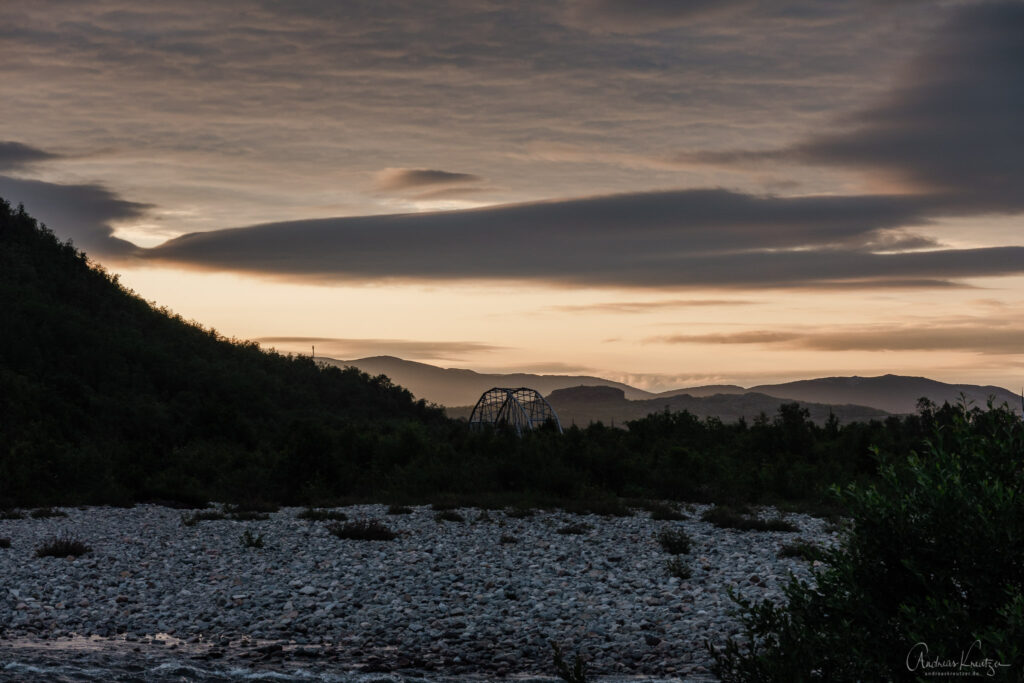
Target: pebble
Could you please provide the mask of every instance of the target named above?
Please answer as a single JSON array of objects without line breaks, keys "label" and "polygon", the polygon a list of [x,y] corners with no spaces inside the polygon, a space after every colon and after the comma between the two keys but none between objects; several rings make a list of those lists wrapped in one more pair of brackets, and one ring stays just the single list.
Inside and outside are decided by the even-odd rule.
[{"label": "pebble", "polygon": [[[583,653],[590,673],[606,675],[666,676],[711,669],[705,640],[720,646],[739,629],[727,587],[747,598],[781,600],[788,575],[810,580],[810,562],[777,556],[780,546],[798,539],[825,546],[839,540],[819,518],[787,513],[800,533],[740,532],[718,529],[698,518],[706,506],[694,505],[687,521],[652,521],[646,512],[616,519],[548,511],[517,520],[495,510],[478,522],[479,510],[460,510],[466,523],[438,522],[432,509],[418,506],[410,515],[387,516],[383,505],[341,507],[350,519],[378,519],[400,534],[391,542],[341,540],[328,533],[324,524],[296,519],[299,509],[286,507],[263,522],[207,521],[184,527],[181,511],[142,504],[133,508],[65,508],[68,518],[0,520],[0,536],[14,538],[13,548],[0,550],[0,639],[100,638],[202,650],[204,658],[325,658],[347,668],[386,671],[407,667],[418,670],[501,675],[551,674],[551,641],[559,643],[567,654]],[[666,528],[685,530],[692,540],[690,579],[679,579],[665,570],[669,557],[654,536]],[[72,561],[35,557],[34,548],[49,537],[66,530],[91,546],[93,551]],[[263,549],[246,548],[240,539],[245,529],[264,536]],[[560,534],[556,530],[580,521],[593,528],[584,535]],[[503,535],[515,536],[517,544],[501,543]]]}]

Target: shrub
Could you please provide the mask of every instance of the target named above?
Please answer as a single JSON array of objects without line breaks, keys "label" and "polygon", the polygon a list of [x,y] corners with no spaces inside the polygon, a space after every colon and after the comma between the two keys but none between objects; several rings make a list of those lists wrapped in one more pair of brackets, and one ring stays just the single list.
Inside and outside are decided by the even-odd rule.
[{"label": "shrub", "polygon": [[874,483],[836,490],[854,522],[839,548],[824,550],[824,565],[809,584],[792,579],[785,589],[788,607],[766,600],[757,604],[738,598],[746,634],[743,643],[731,639],[722,650],[712,650],[716,673],[725,681],[828,681],[910,679],[934,674],[956,676],[963,657],[970,663],[989,659],[991,666],[980,675],[1006,675],[1003,680],[1019,678],[1024,655],[1024,494],[1024,467],[1024,423],[1008,409],[970,410],[961,405],[944,425],[935,428],[924,452],[899,461],[875,453],[881,477]]},{"label": "shrub", "polygon": [[255,535],[249,530],[247,528],[241,537],[241,542],[243,547],[260,549],[264,547],[263,534]]},{"label": "shrub", "polygon": [[5,549],[11,547],[11,539],[7,537],[0,537],[0,547]]},{"label": "shrub", "polygon": [[229,519],[235,521],[265,521],[269,519],[269,513],[249,510],[233,511],[228,516]]},{"label": "shrub", "polygon": [[521,507],[514,507],[506,510],[505,515],[510,518],[519,519],[535,516],[536,512],[533,508]]},{"label": "shrub", "polygon": [[593,514],[608,517],[630,517],[634,513],[617,498],[599,498],[597,499],[569,500],[563,502],[561,506],[564,511],[574,514]]},{"label": "shrub", "polygon": [[226,512],[234,514],[239,513],[253,512],[262,513],[274,513],[279,511],[280,507],[275,503],[259,499],[230,505],[225,508]]},{"label": "shrub", "polygon": [[392,515],[403,515],[412,514],[414,510],[410,507],[404,505],[390,504],[385,514]]},{"label": "shrub", "polygon": [[511,535],[502,534],[499,541],[501,545],[514,544],[518,542],[517,538]]},{"label": "shrub", "polygon": [[795,557],[810,561],[822,560],[824,557],[823,549],[818,546],[798,538],[795,542],[783,545],[778,553],[778,557]]},{"label": "shrub", "polygon": [[340,511],[312,508],[305,509],[296,516],[299,519],[314,521],[325,521],[329,520],[340,521],[346,521],[348,518],[346,514]]},{"label": "shrub", "polygon": [[482,510],[473,521],[475,523],[487,523],[494,522],[487,510]]},{"label": "shrub", "polygon": [[20,511],[16,510],[2,510],[0,513],[0,520],[17,520],[24,519],[25,517],[24,513]]},{"label": "shrub", "polygon": [[357,520],[344,523],[333,523],[327,526],[329,532],[339,538],[345,539],[390,541],[397,538],[397,534],[377,520]]},{"label": "shrub", "polygon": [[30,516],[34,519],[39,519],[59,517],[68,517],[67,513],[61,510],[52,508],[38,508],[31,511]]},{"label": "shrub", "polygon": [[688,563],[682,558],[677,556],[667,559],[666,566],[667,573],[671,576],[684,580],[691,578],[692,574],[692,570]]},{"label": "shrub", "polygon": [[666,552],[673,555],[688,554],[691,548],[691,539],[683,529],[664,529],[657,534],[656,538]]},{"label": "shrub", "polygon": [[64,532],[43,542],[36,550],[36,557],[66,557],[70,556],[77,557],[92,551],[91,548],[79,539],[67,532]]},{"label": "shrub", "polygon": [[550,641],[553,652],[553,661],[556,673],[561,679],[567,683],[586,683],[585,665],[585,661],[582,655],[577,652],[572,669],[564,660],[563,653],[561,647],[554,641]]},{"label": "shrub", "polygon": [[204,510],[195,512],[189,515],[182,515],[182,524],[185,526],[193,526],[202,521],[214,521],[227,519],[222,512],[215,510]]},{"label": "shrub", "polygon": [[457,522],[461,522],[465,521],[464,517],[459,513],[452,509],[439,512],[435,515],[435,520],[439,522],[446,521]]},{"label": "shrub", "polygon": [[578,535],[585,534],[592,530],[592,526],[588,524],[580,522],[575,522],[562,527],[557,530],[557,533],[564,535]]},{"label": "shrub", "polygon": [[728,528],[742,530],[793,532],[799,531],[797,526],[779,517],[774,519],[764,520],[747,514],[743,514],[730,507],[717,505],[707,510],[700,519],[711,523],[720,528]]},{"label": "shrub", "polygon": [[675,506],[656,501],[650,501],[643,505],[644,509],[650,512],[650,519],[658,521],[678,521],[687,519],[687,515],[678,510]]}]

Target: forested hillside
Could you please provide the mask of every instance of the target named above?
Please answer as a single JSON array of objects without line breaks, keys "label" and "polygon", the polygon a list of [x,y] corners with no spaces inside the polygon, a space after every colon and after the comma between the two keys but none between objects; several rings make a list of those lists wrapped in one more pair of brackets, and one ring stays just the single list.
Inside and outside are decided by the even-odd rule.
[{"label": "forested hillside", "polygon": [[164,310],[157,310],[118,284],[117,277],[91,266],[85,254],[60,241],[25,212],[0,202],[0,504],[48,501],[77,502],[218,496],[273,495],[288,499],[305,494],[322,475],[345,479],[345,471],[322,472],[321,456],[346,441],[354,468],[361,442],[385,439],[406,421],[441,423],[443,415],[383,378],[374,379],[355,370],[322,369],[310,360],[262,352],[254,343],[234,342]]}]

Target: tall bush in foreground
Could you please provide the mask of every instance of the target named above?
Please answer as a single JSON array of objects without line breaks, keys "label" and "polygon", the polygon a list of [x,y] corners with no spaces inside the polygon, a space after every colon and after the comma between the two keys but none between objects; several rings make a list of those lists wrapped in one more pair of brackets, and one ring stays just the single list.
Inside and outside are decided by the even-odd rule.
[{"label": "tall bush in foreground", "polygon": [[924,452],[899,463],[879,455],[881,480],[868,486],[850,486],[842,495],[855,523],[841,547],[827,551],[814,585],[792,579],[786,589],[787,607],[764,601],[757,604],[738,598],[747,637],[713,653],[716,673],[725,681],[793,681],[916,680],[947,676],[979,676],[996,680],[1024,680],[1024,424],[1009,409],[989,407],[986,411],[959,406],[951,423],[936,429]]}]

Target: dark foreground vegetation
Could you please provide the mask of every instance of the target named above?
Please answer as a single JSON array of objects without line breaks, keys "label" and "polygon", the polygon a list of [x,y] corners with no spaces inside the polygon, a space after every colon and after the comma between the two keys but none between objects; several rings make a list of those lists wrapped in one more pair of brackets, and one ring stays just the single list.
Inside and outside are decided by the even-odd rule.
[{"label": "dark foreground vegetation", "polygon": [[312,360],[264,352],[253,343],[233,341],[145,302],[21,210],[0,202],[0,508],[93,503],[128,505],[141,500],[196,505],[210,501],[269,501],[273,504],[318,505],[366,500],[406,503],[447,500],[452,505],[524,507],[557,504],[613,515],[625,512],[619,499],[663,499],[809,506],[822,502],[830,485],[873,480],[878,468],[871,446],[904,460],[934,430],[954,423],[956,409],[922,404],[919,415],[865,423],[815,425],[798,403],[784,405],[776,416],[728,424],[683,413],[661,413],[628,423],[628,431],[598,425],[569,429],[564,436],[544,429],[519,438],[500,432],[476,433],[382,377],[317,365]]},{"label": "dark foreground vegetation", "polygon": [[788,606],[738,600],[745,612],[746,637],[715,653],[718,673],[725,682],[926,680],[936,678],[973,677],[995,680],[1024,680],[1024,431],[1020,418],[1006,410],[973,411],[961,406],[950,424],[935,432],[924,451],[906,458],[880,453],[880,476],[872,484],[851,486],[839,493],[852,517],[852,528],[838,549],[810,551],[825,562],[813,584],[792,580],[787,589]]}]

